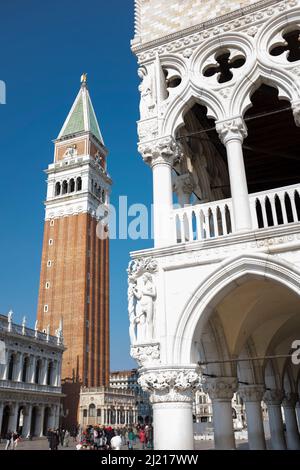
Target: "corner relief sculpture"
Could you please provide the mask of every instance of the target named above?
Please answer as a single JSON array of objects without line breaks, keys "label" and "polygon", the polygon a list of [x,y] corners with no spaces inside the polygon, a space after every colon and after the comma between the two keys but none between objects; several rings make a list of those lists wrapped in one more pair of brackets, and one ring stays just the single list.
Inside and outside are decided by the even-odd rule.
[{"label": "corner relief sculpture", "polygon": [[154,317],[156,294],[156,289],[153,275],[157,270],[157,262],[151,258],[142,258],[130,262],[127,272],[128,272],[128,300],[129,330],[130,341],[132,346],[139,344],[147,344],[152,342],[154,337]]}]

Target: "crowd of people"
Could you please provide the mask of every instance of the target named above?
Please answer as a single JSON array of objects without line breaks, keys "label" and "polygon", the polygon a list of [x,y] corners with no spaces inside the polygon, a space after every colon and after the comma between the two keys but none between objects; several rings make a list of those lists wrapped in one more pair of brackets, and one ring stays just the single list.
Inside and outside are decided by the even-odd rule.
[{"label": "crowd of people", "polygon": [[120,450],[121,448],[126,446],[129,450],[133,450],[139,442],[142,449],[153,449],[153,428],[151,424],[143,426],[141,425],[116,428],[101,426],[88,426],[85,430],[79,429],[76,439],[78,443],[76,446],[77,450]]},{"label": "crowd of people", "polygon": [[15,450],[21,438],[19,433],[15,432],[8,431],[5,437],[6,443],[5,450]]}]

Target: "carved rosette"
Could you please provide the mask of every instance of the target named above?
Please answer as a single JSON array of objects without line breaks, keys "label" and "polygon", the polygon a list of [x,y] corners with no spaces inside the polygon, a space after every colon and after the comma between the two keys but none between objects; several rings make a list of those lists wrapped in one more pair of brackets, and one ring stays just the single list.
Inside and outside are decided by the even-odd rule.
[{"label": "carved rosette", "polygon": [[218,377],[216,378],[211,378],[207,379],[207,377],[203,382],[203,391],[209,394],[211,400],[232,400],[234,392],[237,390],[237,385],[238,385],[236,377]]},{"label": "carved rosette", "polygon": [[265,389],[264,385],[254,384],[256,385],[251,385],[240,387],[238,391],[240,396],[244,402],[260,402],[262,401],[265,390]]},{"label": "carved rosette", "polygon": [[147,367],[160,364],[160,346],[157,342],[157,344],[152,344],[133,346],[131,347],[130,354],[133,359],[137,361],[138,365],[141,367]]},{"label": "carved rosette", "polygon": [[231,140],[239,140],[242,142],[247,136],[247,129],[246,125],[244,121],[241,117],[236,117],[238,118],[231,119],[224,121],[218,122],[216,125],[216,130],[218,133],[221,141],[225,145]]},{"label": "carved rosette", "polygon": [[191,402],[193,398],[193,392],[197,389],[201,387],[201,375],[194,370],[180,369],[162,370],[149,371],[142,373],[138,381],[143,390],[151,393],[150,399],[151,403],[174,402]]},{"label": "carved rosette", "polygon": [[266,404],[269,405],[279,405],[281,404],[284,397],[284,393],[280,390],[272,389],[274,390],[267,390],[264,395],[263,399]]},{"label": "carved rosette", "polygon": [[181,144],[174,139],[173,137],[169,136],[150,142],[146,144],[140,144],[138,148],[139,153],[141,154],[144,161],[152,167],[158,164],[168,164],[172,166],[177,163],[181,161],[183,157],[183,150]]}]

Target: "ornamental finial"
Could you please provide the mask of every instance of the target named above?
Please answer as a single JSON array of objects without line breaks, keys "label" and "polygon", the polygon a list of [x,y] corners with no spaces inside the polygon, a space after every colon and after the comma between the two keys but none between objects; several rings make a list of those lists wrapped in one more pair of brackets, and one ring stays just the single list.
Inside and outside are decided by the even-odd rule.
[{"label": "ornamental finial", "polygon": [[87,80],[87,73],[83,73],[81,76],[81,84],[82,86],[86,86]]}]

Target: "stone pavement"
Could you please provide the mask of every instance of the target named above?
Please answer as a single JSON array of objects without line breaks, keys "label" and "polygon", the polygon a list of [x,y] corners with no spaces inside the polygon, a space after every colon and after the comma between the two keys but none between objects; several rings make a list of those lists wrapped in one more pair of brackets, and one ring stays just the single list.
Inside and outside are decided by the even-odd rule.
[{"label": "stone pavement", "polygon": [[[26,439],[19,442],[16,450],[49,450],[48,442],[46,438],[35,438],[30,441]],[[195,441],[195,450],[214,450],[214,441],[202,441],[198,440],[200,441]],[[248,450],[248,443],[245,441],[237,441],[236,444],[238,450]],[[71,437],[69,447],[65,447],[59,446],[58,450],[75,450],[76,442],[75,443]],[[3,439],[0,444],[0,450],[4,450],[6,442]],[[140,443],[136,443],[133,450],[141,450],[141,446]],[[123,446],[121,450],[127,450],[127,446]],[[267,440],[267,448],[269,443]]]}]

